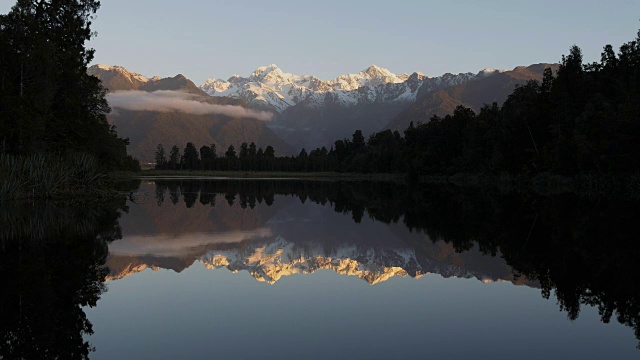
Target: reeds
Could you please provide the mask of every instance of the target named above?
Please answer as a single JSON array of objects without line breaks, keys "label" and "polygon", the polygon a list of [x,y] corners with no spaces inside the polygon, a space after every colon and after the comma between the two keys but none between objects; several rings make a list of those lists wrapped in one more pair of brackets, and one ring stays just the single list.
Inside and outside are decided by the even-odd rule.
[{"label": "reeds", "polygon": [[97,160],[89,154],[79,153],[66,155],[36,154],[25,156],[19,156],[0,154],[0,200],[32,198],[44,198],[101,192],[105,187],[107,176],[101,171]]}]

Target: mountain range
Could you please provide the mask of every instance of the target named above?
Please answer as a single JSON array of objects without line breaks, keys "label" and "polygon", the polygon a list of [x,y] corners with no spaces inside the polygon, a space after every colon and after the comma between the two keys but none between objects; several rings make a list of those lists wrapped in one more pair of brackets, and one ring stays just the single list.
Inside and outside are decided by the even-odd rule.
[{"label": "mountain range", "polygon": [[521,66],[508,71],[488,69],[475,73],[446,74],[436,77],[430,77],[418,72],[410,74],[395,74],[386,69],[373,65],[356,74],[342,75],[332,80],[322,80],[312,75],[297,75],[284,72],[275,65],[260,66],[246,78],[236,74],[225,80],[211,78],[199,87],[181,74],[171,78],[147,77],[118,66],[94,65],[89,70],[90,74],[99,77],[110,92],[134,91],[150,92],[175,91],[189,94],[191,100],[211,104],[236,106],[272,114],[272,119],[268,121],[215,114],[197,115],[182,111],[163,112],[143,111],[120,111],[117,106],[111,105],[116,111],[108,119],[116,125],[121,136],[130,137],[129,152],[143,161],[151,161],[157,143],[184,147],[185,141],[193,141],[197,146],[213,143],[221,150],[231,145],[254,141],[259,146],[271,145],[281,154],[295,154],[303,148],[310,149],[322,146],[330,147],[335,140],[348,137],[356,130],[362,130],[365,135],[385,129],[404,131],[411,121],[427,122],[433,115],[446,115],[461,104],[478,111],[484,104],[503,103],[515,87],[529,80],[540,80],[545,68],[557,69],[557,64],[537,64],[526,67]]}]

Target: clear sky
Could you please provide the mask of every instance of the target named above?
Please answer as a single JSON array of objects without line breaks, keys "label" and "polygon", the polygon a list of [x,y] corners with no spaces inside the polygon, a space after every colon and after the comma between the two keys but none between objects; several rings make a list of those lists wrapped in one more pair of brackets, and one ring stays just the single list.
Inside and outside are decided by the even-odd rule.
[{"label": "clear sky", "polygon": [[[304,0],[254,1],[244,0],[222,1],[200,0],[103,0],[94,27],[99,36],[89,44],[97,50],[95,63],[119,65],[147,76],[172,76],[181,72],[199,85],[209,77],[226,78],[233,74],[247,75],[260,65],[276,64],[285,72],[315,75],[323,79],[330,79],[345,73],[355,73],[374,63],[397,73],[420,71],[432,77],[448,72],[476,72],[484,68],[510,69],[516,66],[542,62],[557,62],[573,43],[583,48],[586,62],[598,60],[602,47],[609,43],[616,47],[634,38],[640,26],[640,0],[544,0],[530,1],[484,0],[433,1],[425,0]],[[14,0],[0,0],[0,12],[7,13]]]}]

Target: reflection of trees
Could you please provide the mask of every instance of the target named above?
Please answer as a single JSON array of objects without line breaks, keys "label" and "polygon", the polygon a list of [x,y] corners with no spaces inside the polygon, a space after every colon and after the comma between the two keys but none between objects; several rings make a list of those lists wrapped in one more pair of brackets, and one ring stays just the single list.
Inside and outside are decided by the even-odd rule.
[{"label": "reflection of trees", "polygon": [[43,204],[11,204],[0,208],[0,332],[0,358],[11,359],[21,358],[30,359],[68,359],[87,358],[92,347],[84,337],[93,333],[92,326],[82,308],[86,306],[94,306],[105,289],[103,283],[108,270],[103,266],[108,253],[107,243],[120,237],[121,232],[117,220],[119,214],[116,209],[123,204],[98,208],[61,208]]},{"label": "reflection of trees", "polygon": [[[541,283],[543,296],[548,297],[554,292],[561,309],[567,312],[570,319],[578,318],[582,304],[598,306],[602,321],[607,322],[615,315],[618,321],[634,329],[636,336],[640,340],[640,285],[634,281],[640,273],[636,263],[640,257],[637,232],[634,222],[639,202],[623,199],[601,199],[593,201],[573,196],[560,196],[552,198],[539,198],[524,194],[501,195],[467,191],[445,187],[411,187],[400,184],[373,182],[359,182],[219,180],[192,182],[188,185],[158,181],[157,186],[166,189],[177,188],[176,193],[189,189],[193,196],[208,199],[200,202],[215,205],[209,198],[221,193],[230,205],[237,200],[244,209],[258,203],[272,204],[276,195],[296,196],[303,202],[308,200],[320,204],[329,204],[336,212],[348,214],[358,223],[364,216],[387,223],[403,222],[410,230],[424,232],[434,241],[440,240],[453,244],[457,251],[464,251],[477,244],[484,253],[495,255],[499,251],[516,273]],[[412,244],[418,250],[422,244]]]}]

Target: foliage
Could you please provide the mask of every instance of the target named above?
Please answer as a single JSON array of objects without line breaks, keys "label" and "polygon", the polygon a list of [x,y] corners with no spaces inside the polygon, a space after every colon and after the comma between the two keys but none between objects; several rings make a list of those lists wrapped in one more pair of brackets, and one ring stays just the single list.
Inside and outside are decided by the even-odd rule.
[{"label": "foliage", "polygon": [[97,78],[87,75],[87,66],[93,58],[94,50],[85,48],[85,43],[95,35],[90,28],[94,15],[100,6],[100,2],[93,0],[63,0],[50,2],[46,1],[18,0],[9,13],[0,17],[0,119],[0,153],[23,155],[39,153],[54,153],[59,154],[83,152],[93,155],[105,170],[119,169],[128,170],[135,169],[138,164],[125,152],[128,140],[119,138],[114,127],[107,122],[106,115],[110,110],[105,98],[105,91]]},{"label": "foliage", "polygon": [[[583,64],[581,50],[573,45],[554,76],[550,69],[545,70],[542,82],[531,81],[515,89],[502,106],[495,104],[485,105],[477,114],[468,108],[459,105],[452,114],[442,117],[435,116],[424,123],[410,124],[403,136],[397,131],[387,130],[372,134],[366,141],[361,131],[357,130],[350,139],[338,139],[330,149],[323,147],[308,152],[304,149],[296,156],[274,157],[272,146],[255,151],[244,142],[240,147],[239,161],[228,151],[226,160],[208,161],[202,170],[296,171],[329,171],[371,173],[406,173],[413,179],[433,175],[450,175],[460,173],[483,173],[499,176],[503,174],[520,175],[533,179],[537,174],[554,174],[574,176],[581,174],[637,174],[640,170],[640,148],[636,145],[640,138],[640,31],[636,39],[621,46],[618,55],[609,44],[604,48],[600,63]],[[198,169],[188,164],[187,169]]]}]

